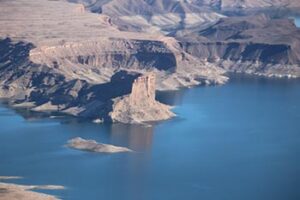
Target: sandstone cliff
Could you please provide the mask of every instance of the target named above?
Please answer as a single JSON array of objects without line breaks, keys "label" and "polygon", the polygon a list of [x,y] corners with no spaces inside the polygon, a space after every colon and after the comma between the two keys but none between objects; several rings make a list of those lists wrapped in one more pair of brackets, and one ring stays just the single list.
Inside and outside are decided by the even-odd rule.
[{"label": "sandstone cliff", "polygon": [[213,25],[207,28],[190,30],[183,34],[178,36],[184,51],[198,58],[203,59],[222,67],[227,71],[238,72],[243,72],[271,76],[300,77],[300,50],[299,46],[300,42],[300,30],[294,24],[292,20],[288,19],[272,19],[265,15],[257,15],[259,16],[235,17],[230,17],[221,19]]},{"label": "sandstone cliff", "polygon": [[112,120],[125,123],[137,123],[148,122],[152,121],[165,120],[175,116],[170,110],[171,107],[163,104],[155,100],[155,75],[152,73],[150,73],[139,77],[135,79],[132,85],[132,89],[130,94],[125,96],[114,99],[114,103],[112,107],[112,111],[109,114]]}]

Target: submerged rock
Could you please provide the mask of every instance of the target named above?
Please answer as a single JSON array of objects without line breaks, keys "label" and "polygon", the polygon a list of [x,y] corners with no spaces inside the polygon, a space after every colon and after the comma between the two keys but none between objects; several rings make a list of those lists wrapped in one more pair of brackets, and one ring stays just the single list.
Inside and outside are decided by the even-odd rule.
[{"label": "submerged rock", "polygon": [[98,143],[94,140],[86,140],[80,137],[76,137],[68,141],[67,146],[74,149],[86,151],[101,153],[114,153],[127,152],[131,152],[133,151],[125,147],[121,147],[107,144],[99,143]]}]

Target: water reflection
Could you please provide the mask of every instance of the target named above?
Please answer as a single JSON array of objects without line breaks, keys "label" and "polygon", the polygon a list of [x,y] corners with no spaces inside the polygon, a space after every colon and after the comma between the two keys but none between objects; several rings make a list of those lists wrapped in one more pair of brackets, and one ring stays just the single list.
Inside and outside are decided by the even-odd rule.
[{"label": "water reflection", "polygon": [[[135,151],[135,153],[129,154],[122,160],[122,168],[121,177],[124,182],[120,183],[123,193],[122,199],[129,199],[136,200],[143,199],[147,191],[147,186],[149,170],[150,163],[152,155],[152,151],[154,134],[154,126],[137,125],[137,124],[128,125],[124,124],[117,123],[115,124],[111,124],[109,132],[110,134],[109,139],[112,144],[125,146]],[[112,197],[118,195],[112,193]],[[110,187],[114,188],[115,184]]]},{"label": "water reflection", "polygon": [[116,124],[112,124],[110,128],[110,138],[112,143],[114,144],[118,144],[120,145],[125,143],[125,147],[126,146],[136,151],[143,151],[150,150],[152,145],[153,135],[153,126],[137,125],[135,124],[131,125],[127,125],[118,123]]}]

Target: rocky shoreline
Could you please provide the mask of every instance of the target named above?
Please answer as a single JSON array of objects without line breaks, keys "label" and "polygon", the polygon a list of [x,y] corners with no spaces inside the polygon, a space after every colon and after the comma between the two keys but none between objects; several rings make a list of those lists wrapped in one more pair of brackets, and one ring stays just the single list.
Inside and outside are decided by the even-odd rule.
[{"label": "rocky shoreline", "polygon": [[21,185],[19,184],[5,183],[1,181],[5,181],[22,178],[20,177],[14,177],[0,176],[0,200],[21,200],[19,199],[26,200],[58,200],[60,199],[54,196],[33,191],[32,190],[40,189],[45,190],[59,190],[66,189],[62,186],[50,185],[42,185],[38,186],[34,185]]}]

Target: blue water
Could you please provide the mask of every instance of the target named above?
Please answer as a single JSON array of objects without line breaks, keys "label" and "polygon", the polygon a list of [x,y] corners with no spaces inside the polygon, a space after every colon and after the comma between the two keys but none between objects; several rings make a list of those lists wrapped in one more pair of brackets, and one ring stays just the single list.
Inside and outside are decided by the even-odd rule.
[{"label": "blue water", "polygon": [[298,27],[300,27],[300,16],[295,16],[297,17],[293,17],[295,21],[295,25]]},{"label": "blue water", "polygon": [[[0,109],[0,176],[21,176],[25,178],[14,182],[25,184],[51,184],[64,185],[68,189],[61,191],[47,191],[48,193],[57,195],[64,199],[87,200],[107,199],[112,200],[201,200],[300,200],[300,80],[277,80],[241,77],[235,77],[225,86],[203,87],[161,94],[159,98],[165,102],[176,105],[175,110],[179,117],[150,127],[120,125],[99,125],[88,123],[80,123],[66,119],[37,119],[33,117],[25,119],[18,114],[2,105]],[[136,153],[127,153],[107,155],[83,152],[69,149],[63,146],[67,140],[78,136],[107,143],[129,147],[137,151]]]}]

